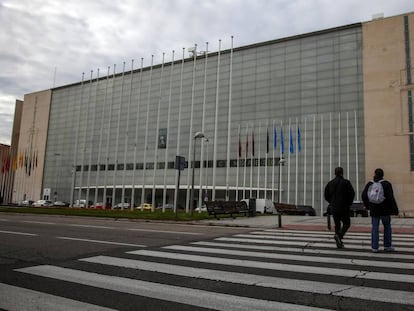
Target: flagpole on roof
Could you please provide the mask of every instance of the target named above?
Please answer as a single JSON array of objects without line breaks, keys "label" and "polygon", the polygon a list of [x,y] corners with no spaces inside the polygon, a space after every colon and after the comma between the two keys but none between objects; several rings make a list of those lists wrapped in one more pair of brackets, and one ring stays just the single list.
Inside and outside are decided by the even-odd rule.
[{"label": "flagpole on roof", "polygon": [[116,181],[117,174],[119,162],[118,155],[119,157],[119,145],[120,129],[121,115],[123,99],[124,89],[125,66],[125,62],[123,62],[123,67],[121,79],[121,88],[120,97],[119,110],[117,120],[117,127],[115,143],[115,161],[113,177],[113,186],[112,197],[113,203],[112,208],[114,208],[114,205],[117,204],[116,199],[116,190],[117,186]]},{"label": "flagpole on roof", "polygon": [[190,121],[190,125],[188,141],[188,160],[189,166],[187,172],[187,181],[186,204],[186,212],[192,213],[193,207],[194,202],[190,202],[190,195],[193,199],[193,193],[194,189],[192,189],[190,193],[190,187],[193,186],[191,182],[191,177],[195,177],[190,174],[192,171],[194,174],[194,170],[190,170],[191,158],[192,153],[194,156],[192,159],[193,163],[192,164],[195,168],[195,154],[192,149],[194,146],[193,142],[194,138],[193,127],[194,129],[194,115],[195,81],[196,72],[197,50],[197,44],[194,45],[193,60],[192,81],[191,94],[191,98]]},{"label": "flagpole on roof", "polygon": [[287,183],[287,203],[289,204],[291,203],[290,198],[290,188],[291,162],[292,144],[292,139],[291,122],[291,118],[289,118],[289,147],[288,158],[288,162]]},{"label": "flagpole on roof", "polygon": [[[184,58],[185,48],[183,48],[182,51],[181,69],[180,76],[180,84],[179,99],[178,116],[177,135],[176,156],[180,155],[181,132],[181,117],[182,109],[183,87],[183,80],[184,62]],[[174,213],[178,207],[178,201],[179,193],[180,189],[177,188],[179,187],[175,187],[174,196]],[[175,180],[178,180],[179,172],[180,171],[176,169]],[[187,161],[189,160],[188,158]]]},{"label": "flagpole on roof", "polygon": [[350,178],[350,158],[349,160],[350,156],[349,133],[349,114],[347,110],[346,115],[346,138],[347,142],[346,146],[347,162],[346,174],[347,178]]},{"label": "flagpole on roof", "polygon": [[251,157],[250,174],[250,198],[253,197],[253,175],[254,157],[254,124],[252,124],[252,148]]},{"label": "flagpole on roof", "polygon": [[151,61],[149,79],[149,85],[147,95],[146,119],[145,123],[145,127],[144,150],[143,164],[142,179],[141,200],[141,204],[145,203],[145,199],[146,177],[147,156],[148,144],[148,138],[149,118],[149,114],[151,99],[152,83],[153,67],[154,59],[154,55],[151,55]]},{"label": "flagpole on roof", "polygon": [[[160,124],[160,116],[162,96],[162,85],[164,77],[164,68],[165,54],[163,51],[162,56],[162,58],[160,78],[160,86],[158,90],[157,113],[157,120],[155,128],[154,151],[154,165],[152,177],[152,209],[156,208],[155,203],[155,196],[156,192],[155,185],[155,179],[157,171],[158,157],[159,140]],[[162,206],[162,210],[165,211],[164,206]]]},{"label": "flagpole on roof", "polygon": [[356,193],[360,194],[359,189],[359,161],[358,146],[358,142],[357,123],[357,114],[355,109],[354,111],[354,124],[355,130],[354,128],[355,138],[355,159],[356,165],[355,163],[356,169]]},{"label": "flagpole on roof", "polygon": [[130,138],[129,127],[130,114],[130,110],[132,99],[132,93],[133,77],[134,63],[134,59],[131,60],[130,81],[129,92],[126,117],[127,115],[126,126],[125,124],[126,133],[124,141],[124,156],[123,163],[122,186],[121,203],[131,203],[131,209],[133,209],[132,204],[132,202],[125,202],[125,184],[127,165],[127,154],[129,154],[128,149],[128,142]]},{"label": "flagpole on roof", "polygon": [[[104,195],[103,195],[106,204],[106,202],[108,183],[109,159],[110,133],[113,115],[112,113],[112,109],[115,95],[115,82],[116,64],[114,64],[112,76],[111,81],[112,79],[112,88],[111,93],[112,93],[109,106],[109,120],[107,125],[108,131],[107,130],[106,144],[105,165],[104,186]],[[109,77],[107,77],[107,84],[109,81]],[[113,201],[111,198],[111,205],[113,205]]]},{"label": "flagpole on roof", "polygon": [[[85,118],[86,127],[85,128],[83,135],[83,141],[82,158],[81,163],[80,180],[79,185],[80,183],[79,199],[82,199],[82,195],[83,181],[85,168],[86,164],[86,160],[85,159],[87,150],[87,145],[86,140],[87,142],[88,127],[88,123]],[[90,112],[90,104],[92,88],[93,72],[91,69],[90,74],[88,93],[86,103],[86,116],[88,116]],[[86,184],[86,190],[85,197],[87,202],[90,199],[88,198],[89,192],[89,186],[90,185]],[[91,152],[90,148],[88,152]],[[87,177],[87,172],[86,175]]]},{"label": "flagpole on roof", "polygon": [[261,121],[259,121],[259,129],[258,133],[259,143],[258,149],[257,164],[257,186],[256,197],[259,198],[260,198],[260,168],[261,148]]},{"label": "flagpole on roof", "polygon": [[273,119],[272,123],[273,133],[273,139],[272,158],[272,188],[272,193],[271,198],[273,203],[275,201],[274,196],[275,190],[274,192],[275,186],[275,182],[274,178],[275,170],[275,152],[277,145],[277,133],[275,125],[275,121]]},{"label": "flagpole on roof", "polygon": [[[92,118],[92,128],[91,133],[95,133],[96,119],[96,111],[98,91],[100,69],[98,68],[97,70],[95,92],[93,111]],[[88,191],[91,186],[90,182],[91,176],[92,155],[92,150],[91,151],[89,155],[88,166],[89,167],[87,181],[88,188]],[[95,182],[94,193],[95,191],[94,198],[94,203],[96,203],[95,197],[96,198],[97,197],[97,193],[98,189],[97,185]],[[100,150],[97,150],[97,153],[100,153]],[[92,149],[92,148],[93,144],[90,144]],[[89,193],[87,197],[89,200]]]},{"label": "flagpole on roof", "polygon": [[232,111],[232,79],[233,47],[233,36],[231,36],[231,46],[230,57],[229,88],[228,114],[228,118],[227,125],[228,129],[227,134],[227,144],[226,175],[226,192],[225,196],[227,202],[229,199],[229,181],[230,159],[231,133]]},{"label": "flagpole on roof", "polygon": [[[106,112],[107,101],[108,91],[108,86],[109,82],[108,82],[110,70],[110,68],[108,65],[107,72],[104,100],[103,107],[102,117],[100,123],[99,139],[99,143],[97,159],[97,169],[95,183],[96,187],[95,194],[95,198],[94,203],[96,204],[98,200],[98,189],[99,189],[98,185],[100,181],[101,164],[102,144],[104,127]],[[103,194],[103,202],[105,205],[106,201],[106,194],[107,193]]]},{"label": "flagpole on roof", "polygon": [[219,95],[220,77],[220,73],[221,51],[221,38],[219,41],[219,46],[217,60],[217,66],[216,87],[215,110],[215,121],[214,128],[213,151],[213,161],[212,194],[212,199],[214,202],[216,195],[216,180],[217,158],[217,150],[218,130],[219,108]]},{"label": "flagpole on roof", "polygon": [[239,165],[241,154],[241,143],[240,139],[241,139],[240,135],[241,135],[240,131],[241,131],[240,125],[239,123],[238,130],[238,143],[237,160],[237,164],[236,171],[237,169],[236,176],[236,195],[235,197],[236,201],[239,201]]},{"label": "flagpole on roof", "polygon": [[[160,110],[162,98],[162,87],[164,75],[165,52],[163,52],[162,57],[162,61],[160,77],[160,82],[158,99],[157,104],[157,117],[155,133],[154,138],[155,136],[154,143],[154,157],[153,164],[154,162],[153,173],[152,196],[152,208],[156,208],[155,204],[156,190],[155,182],[156,178],[157,169],[158,157],[159,139],[160,117]],[[162,209],[163,213],[165,211],[165,207],[163,206],[162,205]]]},{"label": "flagpole on roof", "polygon": [[[80,96],[78,113],[76,118],[77,122],[76,123],[74,151],[73,157],[72,176],[71,192],[70,197],[70,206],[73,206],[74,196],[75,181],[76,175],[77,157],[79,141],[80,114],[82,103],[83,91],[84,77],[85,73],[82,73]],[[75,110],[74,113],[75,115]],[[27,163],[26,166],[27,168]]]},{"label": "flagpole on roof", "polygon": [[299,156],[298,158],[299,150],[299,139],[300,139],[298,135],[299,126],[298,122],[298,118],[296,118],[296,127],[297,131],[296,144],[296,152],[295,157],[296,155],[295,168],[295,205],[299,204],[298,203],[298,164]]},{"label": "flagpole on roof", "polygon": [[[321,114],[321,126],[320,124],[321,130],[321,136],[320,138],[321,142],[320,147],[320,155],[321,153],[320,160],[320,189],[325,189],[323,188],[324,184],[323,180],[324,168],[324,142],[324,131],[323,114]],[[320,215],[323,215],[324,193],[323,191],[320,191]]]},{"label": "flagpole on roof", "polygon": [[265,167],[264,186],[264,198],[267,199],[268,197],[267,191],[268,187],[267,181],[268,182],[267,178],[268,172],[268,165],[267,167],[269,148],[269,132],[268,125],[269,127],[268,120],[266,120],[266,144],[265,163]]},{"label": "flagpole on roof", "polygon": [[315,162],[316,140],[315,142],[316,136],[316,116],[314,113],[313,118],[313,133],[312,152],[312,203],[312,207],[315,207]]},{"label": "flagpole on roof", "polygon": [[[208,143],[208,137],[201,140],[200,153],[200,165],[199,188],[199,207],[200,207],[205,197],[203,191],[203,176],[208,173],[208,162],[206,167],[204,167],[204,151],[205,143]],[[204,67],[204,74],[203,91],[202,114],[202,119],[201,132],[206,134],[205,129],[206,100],[207,73],[208,57],[208,42],[206,42],[206,46],[204,54],[205,58]],[[207,184],[205,184],[206,191],[205,194],[207,194]],[[199,211],[201,213],[201,207]],[[208,152],[208,147],[207,150]]]},{"label": "flagpole on roof", "polygon": [[174,64],[175,52],[173,49],[172,54],[171,65],[170,69],[169,90],[168,101],[167,122],[167,130],[165,139],[166,143],[166,147],[164,161],[164,179],[163,177],[164,182],[163,197],[163,211],[166,209],[164,208],[167,203],[167,178],[168,164],[169,142],[169,135],[171,119],[171,115],[172,95],[172,87],[174,68]]},{"label": "flagpole on roof", "polygon": [[304,158],[303,170],[304,174],[303,172],[304,179],[303,177],[304,182],[303,185],[304,185],[303,196],[303,205],[306,205],[306,200],[307,182],[307,117],[305,117],[304,120],[304,154],[303,158]]},{"label": "flagpole on roof", "polygon": [[137,166],[136,168],[137,160],[137,155],[139,131],[140,118],[141,96],[142,87],[143,73],[143,58],[141,58],[140,72],[140,76],[138,92],[137,97],[137,110],[135,123],[135,135],[134,144],[133,163],[132,180],[131,201],[131,209],[134,205],[136,200],[135,197],[136,180],[135,182]]}]

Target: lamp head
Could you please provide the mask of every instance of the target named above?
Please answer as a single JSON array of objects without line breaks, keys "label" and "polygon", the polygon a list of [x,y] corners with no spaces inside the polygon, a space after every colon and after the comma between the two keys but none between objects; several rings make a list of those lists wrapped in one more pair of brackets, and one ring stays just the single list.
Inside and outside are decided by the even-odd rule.
[{"label": "lamp head", "polygon": [[194,136],[194,139],[200,138],[204,138],[205,137],[204,133],[200,132],[196,132]]}]

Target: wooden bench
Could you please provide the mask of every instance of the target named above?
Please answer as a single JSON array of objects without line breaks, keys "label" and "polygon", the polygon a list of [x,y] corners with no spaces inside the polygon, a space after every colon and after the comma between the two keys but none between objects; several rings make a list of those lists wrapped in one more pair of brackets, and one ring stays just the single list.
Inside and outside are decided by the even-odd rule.
[{"label": "wooden bench", "polygon": [[229,214],[231,218],[236,218],[232,215],[237,214],[244,214],[245,217],[249,211],[247,204],[245,201],[207,201],[209,202],[205,202],[209,215],[214,215],[215,219],[220,219],[217,217],[218,215]]}]

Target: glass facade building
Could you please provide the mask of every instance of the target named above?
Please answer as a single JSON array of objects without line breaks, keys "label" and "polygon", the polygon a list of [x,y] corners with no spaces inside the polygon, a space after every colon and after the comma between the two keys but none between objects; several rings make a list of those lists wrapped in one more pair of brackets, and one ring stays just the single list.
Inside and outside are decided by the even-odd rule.
[{"label": "glass facade building", "polygon": [[[169,61],[143,67],[142,63],[132,62],[120,69],[114,67],[84,75],[81,82],[53,89],[50,110],[43,183],[57,199],[69,201],[85,199],[95,202],[148,202],[156,204],[174,203],[189,208],[189,195],[192,184],[192,162],[195,166],[195,205],[206,199],[268,198],[287,203],[313,206],[318,211],[324,208],[323,187],[332,176],[335,166],[343,166],[346,178],[350,179],[357,191],[364,183],[364,140],[362,57],[362,30],[361,23],[299,36],[210,53],[194,53],[193,57],[183,57],[184,53],[171,53]],[[185,156],[186,168],[181,173],[179,194],[177,190],[178,173],[174,165],[176,156]],[[205,138],[194,139],[195,132],[202,132]],[[281,157],[286,160],[283,166],[278,166]]]}]

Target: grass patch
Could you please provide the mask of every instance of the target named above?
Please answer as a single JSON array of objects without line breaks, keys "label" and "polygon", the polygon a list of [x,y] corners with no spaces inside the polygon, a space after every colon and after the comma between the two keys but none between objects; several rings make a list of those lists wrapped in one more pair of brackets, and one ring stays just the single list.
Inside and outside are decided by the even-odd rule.
[{"label": "grass patch", "polygon": [[[159,220],[188,221],[208,219],[213,219],[214,217],[205,212],[199,213],[194,211],[191,217],[190,214],[180,210],[178,211],[177,215],[172,211],[165,211],[163,214],[162,210],[148,211],[142,211],[136,210],[132,211],[128,210],[110,210],[92,209],[70,208],[58,208],[52,207],[48,208],[44,207],[29,207],[7,206],[0,206],[0,212],[22,213],[35,214],[60,215],[71,216],[97,217],[116,218],[136,219]],[[229,215],[221,215],[221,218],[229,217]]]}]

